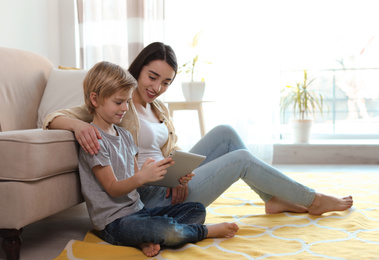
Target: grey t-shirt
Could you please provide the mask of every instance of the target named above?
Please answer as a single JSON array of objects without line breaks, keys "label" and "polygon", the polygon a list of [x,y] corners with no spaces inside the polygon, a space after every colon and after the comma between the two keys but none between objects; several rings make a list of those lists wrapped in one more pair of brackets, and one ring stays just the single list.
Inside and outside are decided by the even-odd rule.
[{"label": "grey t-shirt", "polygon": [[117,136],[110,135],[100,129],[100,128],[93,124],[94,126],[98,128],[103,138],[99,140],[100,149],[97,155],[91,155],[86,153],[80,147],[79,158],[79,171],[81,182],[82,192],[86,202],[88,211],[95,230],[102,230],[110,223],[119,218],[136,212],[142,209],[144,205],[140,199],[139,193],[135,190],[123,196],[117,197],[111,197],[103,188],[92,171],[93,167],[98,165],[105,166],[111,165],[117,180],[122,180],[131,177],[134,173],[134,155],[138,154],[138,149],[134,143],[132,136],[128,131],[123,128],[116,126],[115,127],[119,135]]}]

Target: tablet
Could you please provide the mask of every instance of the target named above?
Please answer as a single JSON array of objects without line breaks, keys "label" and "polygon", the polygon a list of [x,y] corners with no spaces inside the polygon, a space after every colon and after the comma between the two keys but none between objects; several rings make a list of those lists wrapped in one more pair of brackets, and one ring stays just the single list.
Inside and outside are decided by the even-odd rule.
[{"label": "tablet", "polygon": [[167,172],[164,177],[164,179],[154,182],[147,183],[144,185],[160,186],[172,188],[176,187],[180,184],[179,181],[182,177],[192,172],[205,160],[205,156],[187,152],[177,150],[172,151],[169,156],[173,158],[174,164],[167,168]]}]

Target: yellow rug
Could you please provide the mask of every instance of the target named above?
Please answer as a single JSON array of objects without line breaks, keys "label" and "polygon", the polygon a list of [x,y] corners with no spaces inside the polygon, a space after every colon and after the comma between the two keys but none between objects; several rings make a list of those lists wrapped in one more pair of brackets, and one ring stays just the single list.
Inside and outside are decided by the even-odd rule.
[{"label": "yellow rug", "polygon": [[[209,239],[193,244],[189,244],[176,249],[163,249],[158,256],[151,259],[234,259],[352,259],[379,259],[379,171],[375,173],[288,173],[288,175],[304,184],[314,188],[319,192],[341,196],[352,194],[354,198],[354,207],[347,211],[326,213],[321,216],[311,216],[307,214],[299,214],[285,213],[270,215],[264,214],[264,205],[257,195],[249,189],[245,182],[239,181],[227,190],[223,195],[207,208],[207,218],[206,223],[233,222],[238,223],[240,229],[235,237],[230,239]],[[140,250],[134,248],[109,245],[89,231],[83,241],[70,241],[56,260],[92,259],[90,260],[147,259]]]}]

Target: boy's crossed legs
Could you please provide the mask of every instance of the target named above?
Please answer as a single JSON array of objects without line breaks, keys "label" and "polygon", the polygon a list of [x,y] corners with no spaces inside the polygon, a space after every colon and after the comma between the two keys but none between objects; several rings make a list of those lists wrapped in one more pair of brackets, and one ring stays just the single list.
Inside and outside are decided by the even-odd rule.
[{"label": "boy's crossed legs", "polygon": [[194,243],[202,240],[206,238],[224,237],[229,238],[234,236],[238,229],[237,225],[233,223],[223,223],[211,225],[203,225],[206,213],[205,207],[200,203],[192,202],[150,209],[145,208],[140,211],[116,220],[108,225],[101,233],[101,237],[109,243],[113,244],[139,247],[145,255],[150,257],[158,254],[162,246],[167,246],[172,247],[188,243]]},{"label": "boy's crossed legs", "polygon": [[[237,224],[224,222],[224,223],[210,225],[206,225],[208,232],[206,238],[229,238],[234,237],[235,233],[237,232],[239,228]],[[158,254],[160,250],[161,249],[160,244],[148,243],[143,243],[139,245],[139,246],[144,254],[149,257],[152,257]]]}]

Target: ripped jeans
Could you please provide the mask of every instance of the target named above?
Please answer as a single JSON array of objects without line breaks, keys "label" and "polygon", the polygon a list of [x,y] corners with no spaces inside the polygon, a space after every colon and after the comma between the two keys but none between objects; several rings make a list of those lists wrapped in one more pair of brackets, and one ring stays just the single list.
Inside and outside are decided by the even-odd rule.
[{"label": "ripped jeans", "polygon": [[207,227],[203,224],[205,220],[206,212],[205,208],[201,203],[193,202],[189,202],[163,207],[158,207],[149,209],[145,208],[137,212],[118,219],[107,225],[105,229],[100,232],[100,237],[107,242],[114,245],[137,246],[143,243],[153,243],[171,247],[181,245],[187,243],[194,243],[205,239],[208,233]]}]

